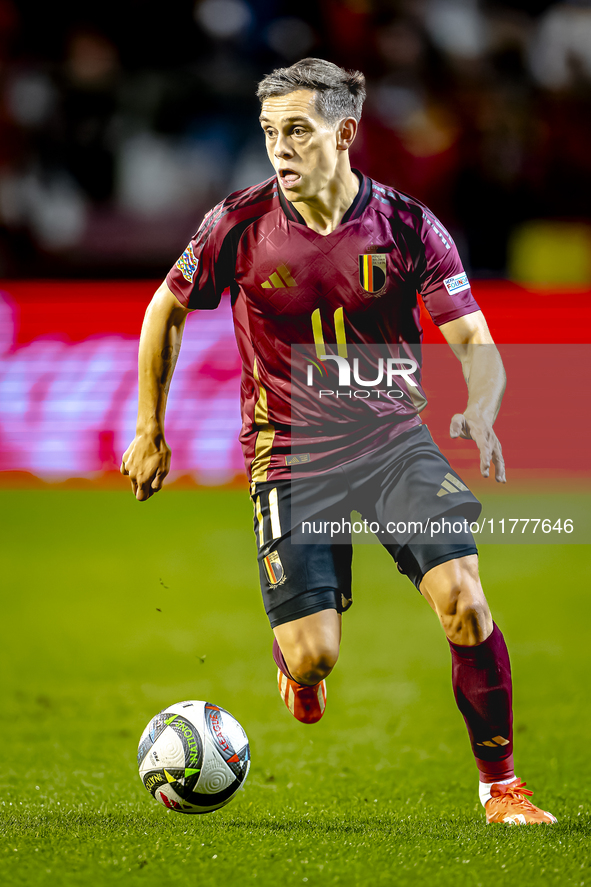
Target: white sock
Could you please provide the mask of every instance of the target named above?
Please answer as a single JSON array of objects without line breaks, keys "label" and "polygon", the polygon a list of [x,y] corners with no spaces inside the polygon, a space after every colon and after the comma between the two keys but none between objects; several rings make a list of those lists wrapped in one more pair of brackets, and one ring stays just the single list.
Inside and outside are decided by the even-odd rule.
[{"label": "white sock", "polygon": [[490,789],[493,784],[500,784],[502,785],[511,783],[515,780],[515,776],[514,776],[501,780],[496,780],[490,783],[486,783],[481,781],[479,783],[479,796],[483,807],[491,797]]}]

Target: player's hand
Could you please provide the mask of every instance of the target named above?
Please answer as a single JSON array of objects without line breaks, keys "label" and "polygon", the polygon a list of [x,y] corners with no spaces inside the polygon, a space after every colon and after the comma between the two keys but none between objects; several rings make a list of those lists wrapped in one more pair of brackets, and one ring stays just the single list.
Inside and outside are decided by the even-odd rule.
[{"label": "player's hand", "polygon": [[171,452],[162,435],[155,436],[138,434],[123,455],[120,470],[122,474],[130,478],[133,493],[138,501],[144,501],[160,490],[164,480],[170,469]]},{"label": "player's hand", "polygon": [[467,409],[464,414],[455,414],[452,418],[450,428],[450,438],[457,438],[473,439],[480,452],[480,469],[483,477],[489,477],[491,460],[494,466],[496,482],[506,483],[505,466],[501,445],[491,425],[479,415],[478,411],[472,411]]}]

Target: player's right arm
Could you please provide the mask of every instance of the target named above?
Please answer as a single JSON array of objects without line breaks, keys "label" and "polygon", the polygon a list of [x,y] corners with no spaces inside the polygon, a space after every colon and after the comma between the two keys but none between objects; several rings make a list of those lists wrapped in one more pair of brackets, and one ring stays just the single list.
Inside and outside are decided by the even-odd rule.
[{"label": "player's right arm", "polygon": [[170,469],[170,450],[165,442],[164,425],[167,396],[180,349],[185,321],[189,311],[177,299],[165,282],[157,290],[146,312],[141,333],[139,349],[139,384],[138,413],[135,437],[123,456],[120,470],[122,474],[129,476],[134,494],[139,501],[145,500],[161,489],[163,481]]},{"label": "player's right arm", "polygon": [[[217,205],[205,215],[200,226],[156,293],[146,312],[140,340],[139,359],[139,402],[136,436],[124,454],[120,471],[130,477],[133,493],[140,502],[149,498],[161,488],[170,467],[170,451],[165,441],[164,422],[168,392],[181,343],[185,320],[190,309],[213,310],[219,305],[224,290],[231,285],[234,278],[236,258],[236,238],[232,237],[235,225],[257,217],[273,200],[272,179],[253,189],[239,192]],[[251,205],[253,195],[258,198],[262,194],[266,198],[257,201],[257,211],[253,212]],[[246,198],[236,212],[236,206],[245,194]]]}]

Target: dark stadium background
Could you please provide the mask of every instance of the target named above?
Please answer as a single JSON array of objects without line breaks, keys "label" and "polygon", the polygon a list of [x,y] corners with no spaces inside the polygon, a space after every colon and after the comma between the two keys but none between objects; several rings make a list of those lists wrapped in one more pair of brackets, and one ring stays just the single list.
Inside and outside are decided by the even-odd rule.
[{"label": "dark stadium background", "polygon": [[[134,350],[145,304],[210,207],[230,191],[258,182],[271,174],[257,120],[256,81],[268,71],[311,53],[366,72],[369,91],[353,162],[374,177],[422,199],[451,230],[498,342],[588,343],[591,288],[591,5],[587,3],[490,3],[465,0],[382,2],[375,0],[327,0],[314,4],[236,0],[181,0],[169,5],[143,0],[106,2],[72,12],[70,5],[0,0],[0,329],[1,367],[0,467],[4,484],[76,478],[110,481],[134,427]],[[238,363],[226,304],[215,316],[191,318],[171,400],[169,432],[175,451],[174,472],[213,485],[241,476],[242,460],[236,439]],[[569,472],[586,469],[578,457],[568,459]],[[427,323],[426,341],[441,342],[439,334]]]},{"label": "dark stadium background", "polygon": [[591,190],[591,10],[588,2],[478,2],[474,0],[323,0],[314,4],[256,0],[180,0],[168,5],[149,0],[110,0],[76,9],[66,4],[40,4],[31,0],[0,0],[1,109],[0,114],[0,271],[4,277],[161,278],[205,210],[227,193],[269,176],[258,124],[254,85],[267,71],[310,54],[365,71],[369,96],[353,158],[369,175],[419,197],[452,228],[471,273],[479,277],[510,277],[531,282],[588,283],[591,272],[587,223]]},{"label": "dark stadium background", "polygon": [[[136,503],[117,466],[135,428],[138,335],[146,304],[209,208],[226,194],[270,176],[253,93],[261,75],[310,54],[365,71],[369,91],[353,161],[369,175],[424,200],[452,232],[509,371],[506,398],[496,426],[507,456],[507,487],[479,481],[473,445],[447,439],[449,416],[466,404],[460,366],[426,317],[428,422],[438,443],[480,496],[511,517],[589,516],[591,284],[591,1],[325,0],[310,4],[267,0],[124,0],[77,4],[0,0],[0,580],[3,768],[0,777],[0,872],[11,885],[162,884],[237,884],[367,884],[495,885],[504,878],[527,887],[588,883],[591,812],[584,789],[589,780],[589,545],[480,545],[484,587],[510,647],[515,679],[517,762],[537,801],[560,817],[552,834],[486,829],[475,791],[476,773],[462,722],[453,703],[446,643],[429,609],[379,548],[355,548],[354,602],[338,667],[330,680],[329,712],[312,734],[292,719],[276,694],[268,628],[259,595],[250,508],[237,438],[239,366],[227,297],[218,310],[190,316],[169,402],[167,436],[174,453],[170,483],[148,503]],[[253,766],[244,794],[212,817],[177,817],[150,800],[136,775],[137,740],[148,719],[171,702],[196,697],[222,704],[241,720],[252,742]]]}]

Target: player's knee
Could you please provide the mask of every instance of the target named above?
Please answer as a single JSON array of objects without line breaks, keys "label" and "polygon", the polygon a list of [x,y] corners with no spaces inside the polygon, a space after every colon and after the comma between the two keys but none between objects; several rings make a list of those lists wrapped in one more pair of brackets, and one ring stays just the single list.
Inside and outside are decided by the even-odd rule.
[{"label": "player's knee", "polygon": [[465,597],[460,593],[455,602],[448,612],[441,615],[441,621],[446,634],[450,641],[461,645],[474,646],[481,643],[488,637],[492,630],[492,618],[485,599],[475,599],[469,596]]},{"label": "player's knee", "polygon": [[338,658],[338,649],[326,648],[312,650],[301,650],[295,658],[295,662],[289,664],[291,674],[298,683],[309,685],[317,684],[328,676],[334,667]]},{"label": "player's knee", "polygon": [[478,572],[470,565],[465,565],[450,573],[443,588],[438,589],[438,613],[443,629],[451,642],[463,645],[473,646],[483,642],[493,630],[492,617],[478,577]]}]

